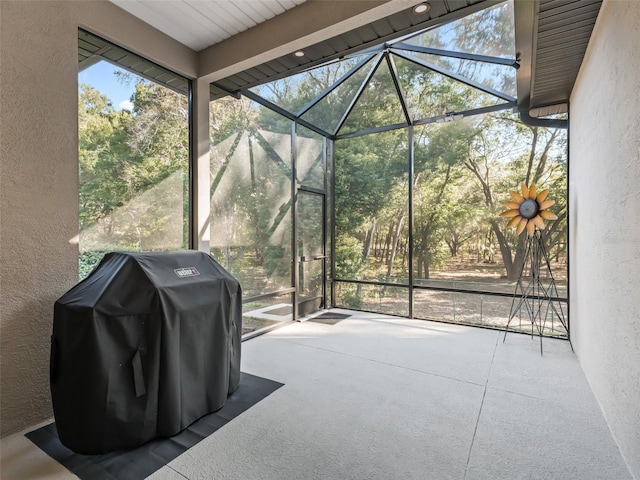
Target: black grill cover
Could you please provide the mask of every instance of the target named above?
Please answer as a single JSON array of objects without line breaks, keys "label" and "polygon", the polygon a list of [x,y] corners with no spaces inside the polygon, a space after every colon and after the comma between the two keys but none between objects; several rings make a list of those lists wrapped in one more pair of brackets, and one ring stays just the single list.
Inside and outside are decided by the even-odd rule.
[{"label": "black grill cover", "polygon": [[167,437],[178,433],[200,417],[222,407],[227,397],[239,385],[241,344],[241,290],[238,282],[208,255],[197,251],[144,253],[109,253],[89,276],[66,293],[55,304],[51,356],[51,388],[53,407],[59,438],[65,446],[81,454],[95,454],[138,446],[156,437]]}]

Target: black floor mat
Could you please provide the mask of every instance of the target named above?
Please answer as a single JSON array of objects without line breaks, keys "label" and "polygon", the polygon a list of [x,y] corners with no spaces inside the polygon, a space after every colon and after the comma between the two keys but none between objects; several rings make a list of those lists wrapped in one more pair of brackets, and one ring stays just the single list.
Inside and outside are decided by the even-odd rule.
[{"label": "black floor mat", "polygon": [[83,480],[142,480],[161,468],[227,423],[281,387],[282,383],[244,373],[241,373],[240,385],[236,391],[228,397],[226,404],[220,410],[202,417],[178,434],[170,438],[153,440],[135,449],[110,453],[102,455],[81,455],[70,450],[60,443],[54,422],[24,435],[42,450]]},{"label": "black floor mat", "polygon": [[350,317],[350,314],[344,314],[335,312],[325,312],[320,315],[309,320],[313,322],[334,325],[342,320]]}]

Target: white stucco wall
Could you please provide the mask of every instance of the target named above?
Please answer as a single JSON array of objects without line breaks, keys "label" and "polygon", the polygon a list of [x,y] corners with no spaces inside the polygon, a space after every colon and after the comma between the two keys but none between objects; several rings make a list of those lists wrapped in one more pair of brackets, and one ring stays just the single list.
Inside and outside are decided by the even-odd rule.
[{"label": "white stucco wall", "polygon": [[138,21],[108,2],[46,1],[2,1],[0,5],[0,162],[0,320],[1,436],[7,435],[51,416],[49,385],[49,350],[54,301],[77,282],[78,255],[77,246],[68,242],[78,233],[78,156],[77,131],[78,113],[77,29],[79,25],[119,38],[133,49],[152,59],[163,59],[163,63],[186,75],[195,75],[197,65],[195,53]]},{"label": "white stucco wall", "polygon": [[571,238],[570,269],[571,323],[573,343],[585,373],[599,401],[614,436],[633,474],[640,478],[640,0],[605,0],[571,99],[570,152],[570,230]]}]

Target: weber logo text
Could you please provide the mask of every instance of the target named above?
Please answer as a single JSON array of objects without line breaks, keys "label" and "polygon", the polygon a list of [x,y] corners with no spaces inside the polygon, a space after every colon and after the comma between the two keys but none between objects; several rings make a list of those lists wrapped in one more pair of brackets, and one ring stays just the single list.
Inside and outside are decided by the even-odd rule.
[{"label": "weber logo text", "polygon": [[174,269],[175,274],[180,278],[184,278],[189,277],[200,275],[199,271],[194,267],[184,267],[186,268],[182,268]]}]

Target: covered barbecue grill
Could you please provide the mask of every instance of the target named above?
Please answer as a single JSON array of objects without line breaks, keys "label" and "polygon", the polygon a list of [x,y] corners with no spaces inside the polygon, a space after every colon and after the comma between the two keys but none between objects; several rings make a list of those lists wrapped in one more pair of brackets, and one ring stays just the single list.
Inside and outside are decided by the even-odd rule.
[{"label": "covered barbecue grill", "polygon": [[195,251],[144,253],[109,253],[89,276],[66,293],[55,304],[51,356],[51,391],[57,430],[62,443],[78,453],[95,454],[138,446],[154,438],[173,436],[202,416],[223,407],[228,395],[238,387],[240,375],[241,329],[241,290],[238,282],[207,254]]}]

